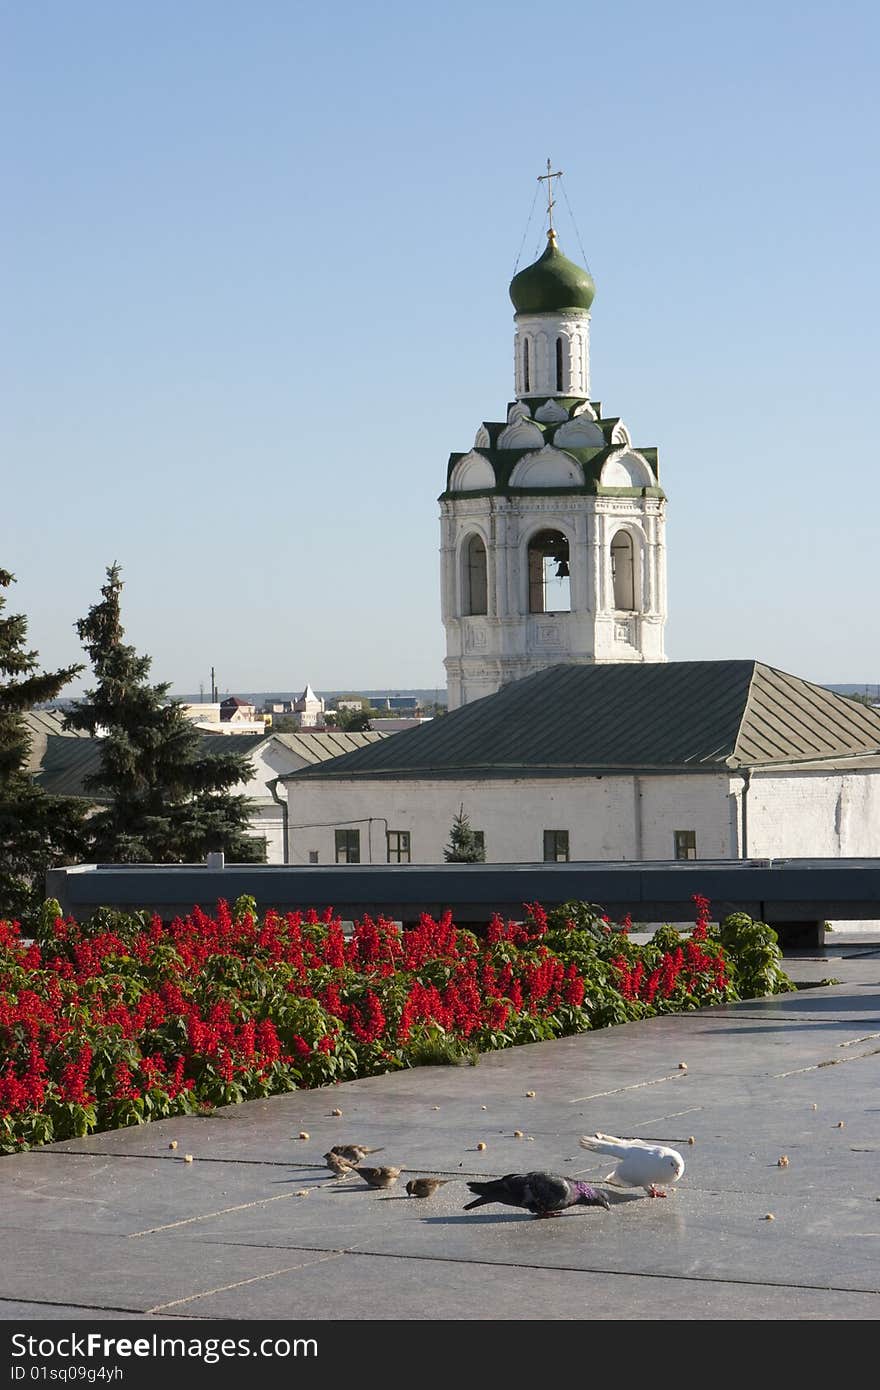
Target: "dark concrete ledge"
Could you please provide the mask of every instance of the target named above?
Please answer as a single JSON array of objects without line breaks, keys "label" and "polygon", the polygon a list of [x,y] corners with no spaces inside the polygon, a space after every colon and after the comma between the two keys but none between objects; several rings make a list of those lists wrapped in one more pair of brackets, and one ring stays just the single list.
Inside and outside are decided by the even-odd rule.
[{"label": "dark concrete ledge", "polygon": [[151,909],[167,918],[190,911],[195,904],[210,910],[220,898],[232,902],[243,893],[254,897],[260,911],[334,907],[346,919],[381,913],[408,924],[425,911],[435,916],[450,908],[459,924],[482,925],[495,910],[508,918],[521,915],[523,903],[538,901],[548,908],[573,899],[601,904],[615,918],[629,912],[635,921],[683,921],[693,916],[693,895],[699,893],[711,899],[713,919],[738,910],[778,927],[784,939],[821,946],[823,920],[872,920],[880,916],[880,859],[777,859],[773,860],[498,864],[279,866],[227,865],[87,865],[51,870],[47,876],[47,896],[58,898],[65,912],[84,917],[100,906]]}]

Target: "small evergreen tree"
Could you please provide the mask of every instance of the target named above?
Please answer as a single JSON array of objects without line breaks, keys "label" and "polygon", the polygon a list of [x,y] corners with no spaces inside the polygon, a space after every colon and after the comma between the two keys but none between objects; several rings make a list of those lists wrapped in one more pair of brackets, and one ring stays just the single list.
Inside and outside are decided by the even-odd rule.
[{"label": "small evergreen tree", "polygon": [[444,849],[445,862],[470,863],[485,862],[485,851],[477,832],[472,827],[461,803],[459,812],[454,818],[450,834],[450,844]]},{"label": "small evergreen tree", "polygon": [[[83,667],[73,666],[51,673],[39,673],[37,652],[24,649],[28,623],[24,614],[2,616],[7,601],[0,593],[0,917],[25,917],[44,897],[44,871],[53,864],[81,858],[83,849],[82,825],[86,807],[74,798],[50,796],[35,785],[26,768],[31,741],[22,716],[37,704],[52,700]],[[0,590],[14,583],[14,575],[0,568]]]},{"label": "small evergreen tree", "polygon": [[180,702],[167,700],[170,683],[151,685],[148,680],[152,658],[140,656],[125,642],[120,616],[121,578],[119,565],[108,566],[102,598],[76,626],[91,662],[98,685],[68,713],[68,724],[103,736],[100,770],[85,782],[110,800],[89,819],[94,859],[115,862],[193,862],[203,859],[208,851],[223,851],[232,861],[257,862],[265,860],[265,845],[246,833],[249,813],[247,797],[232,794],[229,788],[249,780],[252,770],[246,755],[231,747],[235,740],[201,733],[186,716]]}]

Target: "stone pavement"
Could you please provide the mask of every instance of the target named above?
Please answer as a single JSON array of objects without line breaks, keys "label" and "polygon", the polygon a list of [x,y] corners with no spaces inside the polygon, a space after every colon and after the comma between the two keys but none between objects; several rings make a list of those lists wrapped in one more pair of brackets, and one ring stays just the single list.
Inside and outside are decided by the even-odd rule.
[{"label": "stone pavement", "polygon": [[[414,1320],[877,1319],[880,1305],[880,947],[832,940],[824,950],[787,957],[788,973],[807,984],[835,975],[843,983],[484,1055],[477,1066],[423,1068],[228,1108],[211,1117],[169,1120],[0,1159],[0,1221],[5,1255],[0,1272],[0,1319],[178,1319]],[[543,1168],[600,1180],[610,1170],[606,1160],[579,1149],[578,1135],[596,1131],[673,1142],[685,1155],[685,1177],[666,1201],[612,1191],[613,1209],[580,1208],[547,1222],[502,1207],[463,1212],[467,1177]],[[406,1167],[397,1186],[379,1193],[355,1178],[337,1181],[320,1158],[330,1144],[353,1141],[384,1148],[377,1160]],[[427,1201],[406,1198],[405,1178],[425,1172],[452,1180]]]}]

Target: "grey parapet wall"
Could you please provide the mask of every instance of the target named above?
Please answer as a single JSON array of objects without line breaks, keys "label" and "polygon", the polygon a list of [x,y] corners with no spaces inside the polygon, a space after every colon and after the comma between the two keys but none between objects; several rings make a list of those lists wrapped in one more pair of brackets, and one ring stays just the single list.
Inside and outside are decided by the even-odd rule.
[{"label": "grey parapet wall", "polygon": [[598,904],[615,920],[629,912],[634,922],[693,921],[695,893],[710,899],[713,921],[738,910],[776,927],[787,944],[822,945],[825,920],[872,920],[880,916],[880,859],[821,859],[502,864],[271,866],[222,864],[222,856],[212,856],[212,863],[201,865],[83,865],[49,870],[46,877],[46,896],[58,899],[64,914],[86,919],[97,907],[152,910],[167,920],[190,911],[196,905],[210,913],[221,898],[232,904],[241,895],[253,896],[260,912],[333,908],[345,920],[382,914],[409,925],[425,912],[437,916],[450,909],[457,924],[482,927],[496,911],[506,918],[522,918],[525,903],[538,902],[548,909],[571,900]]}]

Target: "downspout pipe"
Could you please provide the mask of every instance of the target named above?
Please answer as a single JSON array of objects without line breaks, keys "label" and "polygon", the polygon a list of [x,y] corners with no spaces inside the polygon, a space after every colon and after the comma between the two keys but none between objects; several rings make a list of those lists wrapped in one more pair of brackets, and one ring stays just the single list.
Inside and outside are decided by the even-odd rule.
[{"label": "downspout pipe", "polygon": [[277,792],[277,784],[282,779],[278,776],[268,781],[267,785],[274,800],[282,809],[282,839],[283,861],[285,865],[289,865],[289,832],[288,828],[289,808],[287,800],[280,797]]},{"label": "downspout pipe", "polygon": [[741,799],[741,858],[745,860],[749,858],[748,841],[748,795],[751,777],[751,769],[744,769],[743,774],[743,783]]}]

